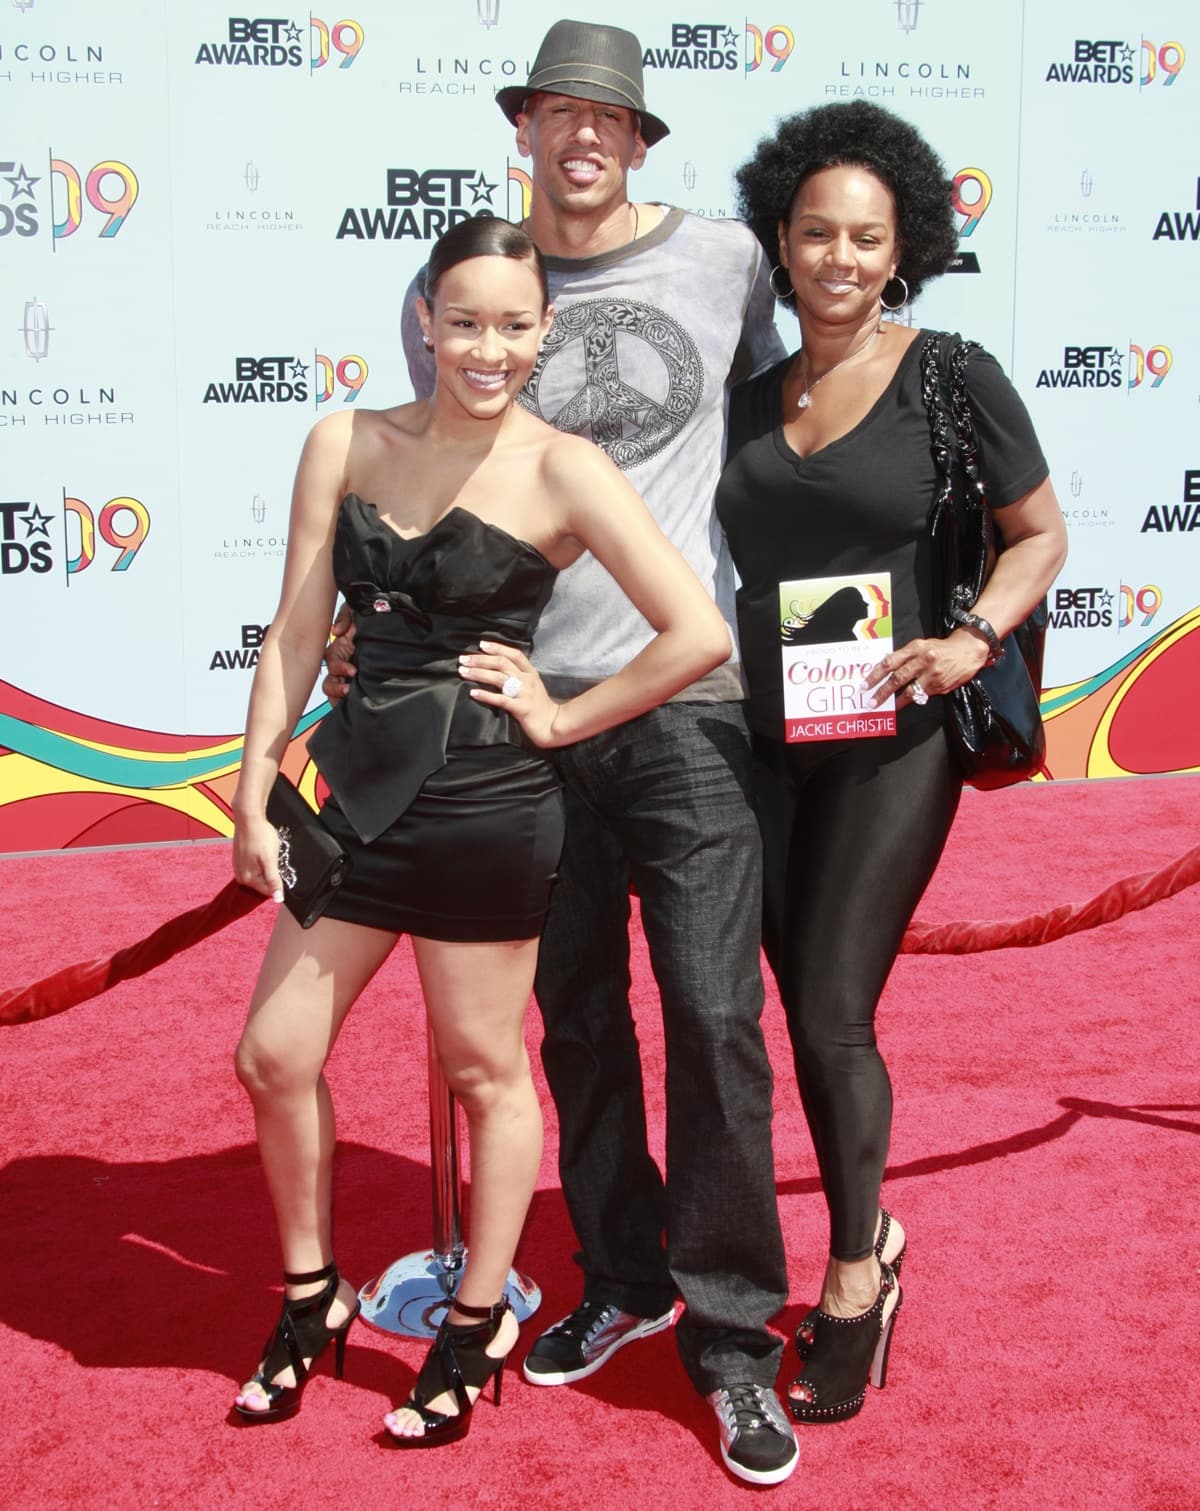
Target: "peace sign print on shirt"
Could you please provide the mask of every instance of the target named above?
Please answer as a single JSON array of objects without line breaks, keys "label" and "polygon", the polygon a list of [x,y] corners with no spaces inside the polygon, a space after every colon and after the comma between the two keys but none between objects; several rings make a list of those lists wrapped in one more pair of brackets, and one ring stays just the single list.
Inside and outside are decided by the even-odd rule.
[{"label": "peace sign print on shirt", "polygon": [[670,444],[696,410],[703,388],[703,368],[699,351],[686,330],[661,310],[630,299],[583,299],[558,310],[538,361],[520,397],[522,403],[556,428],[592,439],[622,470],[630,471]]}]

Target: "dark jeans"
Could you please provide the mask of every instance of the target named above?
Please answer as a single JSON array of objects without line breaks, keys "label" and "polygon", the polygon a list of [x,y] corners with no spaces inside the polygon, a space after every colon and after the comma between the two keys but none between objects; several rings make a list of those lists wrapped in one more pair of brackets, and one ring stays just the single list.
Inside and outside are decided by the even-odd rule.
[{"label": "dark jeans", "polygon": [[[585,1296],[646,1317],[661,1314],[680,1293],[687,1305],[676,1330],[686,1372],[702,1394],[742,1380],[773,1386],[782,1346],[765,1325],[786,1299],[785,1261],[776,1205],[771,1137],[771,1075],[761,1031],[759,839],[750,799],[750,755],[739,705],[674,702],[554,755],[566,785],[566,842],[540,951],[536,990],[546,1031],[541,1051],[560,1126],[560,1173],[567,1204],[580,1244]],[[666,1049],[666,1182],[648,1151],[641,1063],[629,1002],[629,879],[640,895],[643,924],[661,997]]]},{"label": "dark jeans", "polygon": [[842,1261],[870,1255],[890,1134],[893,1093],[874,1030],[876,1007],[909,922],[942,853],[959,801],[962,779],[951,764],[941,724],[930,721],[890,738],[792,745],[755,736],[757,796],[763,835],[764,943],[786,1012],[800,1091],[819,1165],[831,1223],[830,1253]]}]

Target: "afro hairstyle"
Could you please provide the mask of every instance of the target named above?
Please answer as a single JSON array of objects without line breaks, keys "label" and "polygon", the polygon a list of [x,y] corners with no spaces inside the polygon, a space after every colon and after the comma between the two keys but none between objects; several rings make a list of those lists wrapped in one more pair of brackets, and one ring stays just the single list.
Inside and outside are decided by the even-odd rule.
[{"label": "afro hairstyle", "polygon": [[[956,251],[958,241],[948,175],[939,157],[912,125],[887,110],[865,101],[821,105],[781,120],[774,136],[761,139],[752,158],[736,171],[738,213],[753,229],[773,265],[778,259],[778,225],[787,218],[799,186],[812,173],[834,166],[856,166],[868,170],[891,190],[897,207],[898,276],[903,278],[913,299],[926,281],[944,273]],[[793,295],[781,301],[794,308]]]}]

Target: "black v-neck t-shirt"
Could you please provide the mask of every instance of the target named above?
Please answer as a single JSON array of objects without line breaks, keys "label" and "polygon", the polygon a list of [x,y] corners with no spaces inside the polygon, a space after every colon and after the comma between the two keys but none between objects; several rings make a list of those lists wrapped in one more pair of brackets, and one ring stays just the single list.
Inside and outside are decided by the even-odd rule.
[{"label": "black v-neck t-shirt", "polygon": [[[741,583],[737,595],[739,637],[748,690],[747,716],[752,730],[783,740],[779,602],[779,582],[805,578],[891,572],[895,647],[936,633],[927,518],[937,479],[921,386],[919,356],[924,333],[919,333],[902,357],[894,377],[864,418],[846,434],[805,458],[792,451],[783,434],[781,392],[790,357],[733,390],[731,401],[726,465],[716,492],[716,507]],[[967,359],[966,378],[989,505],[998,509],[1022,499],[1048,476],[1048,469],[1026,409],[994,358],[978,349]],[[935,698],[923,709],[911,706],[899,710],[899,727],[941,716],[940,699]]]}]

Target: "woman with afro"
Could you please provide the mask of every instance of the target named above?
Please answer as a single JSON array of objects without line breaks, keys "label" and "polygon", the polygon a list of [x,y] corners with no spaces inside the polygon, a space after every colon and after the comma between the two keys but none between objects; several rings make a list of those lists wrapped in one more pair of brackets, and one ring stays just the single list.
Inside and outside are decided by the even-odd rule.
[{"label": "woman with afro", "polygon": [[[773,261],[772,288],[798,318],[800,345],[793,355],[734,391],[727,459],[716,502],[741,580],[739,622],[764,840],[765,944],[787,1014],[798,1079],[830,1214],[830,1251],[819,1303],[796,1333],[802,1367],[789,1392],[789,1407],[800,1422],[843,1420],[861,1409],[868,1378],[881,1387],[901,1292],[897,1279],[906,1242],[903,1230],[879,1205],[893,1109],[890,1082],[874,1036],[875,1009],[908,923],[939,859],[962,789],[941,728],[943,695],[971,679],[1045,593],[1065,558],[1065,529],[1040,448],[1023,405],[992,357],[975,349],[965,369],[991,517],[1004,549],[965,626],[937,634],[927,517],[937,478],[917,359],[924,331],[885,319],[945,270],[957,246],[950,185],[941,161],[910,124],[871,103],[822,106],[787,118],[737,173],[741,211]],[[894,736],[786,744],[780,652],[780,581],[886,573],[891,577],[895,645],[862,691],[864,710],[893,695],[898,711]]]}]

